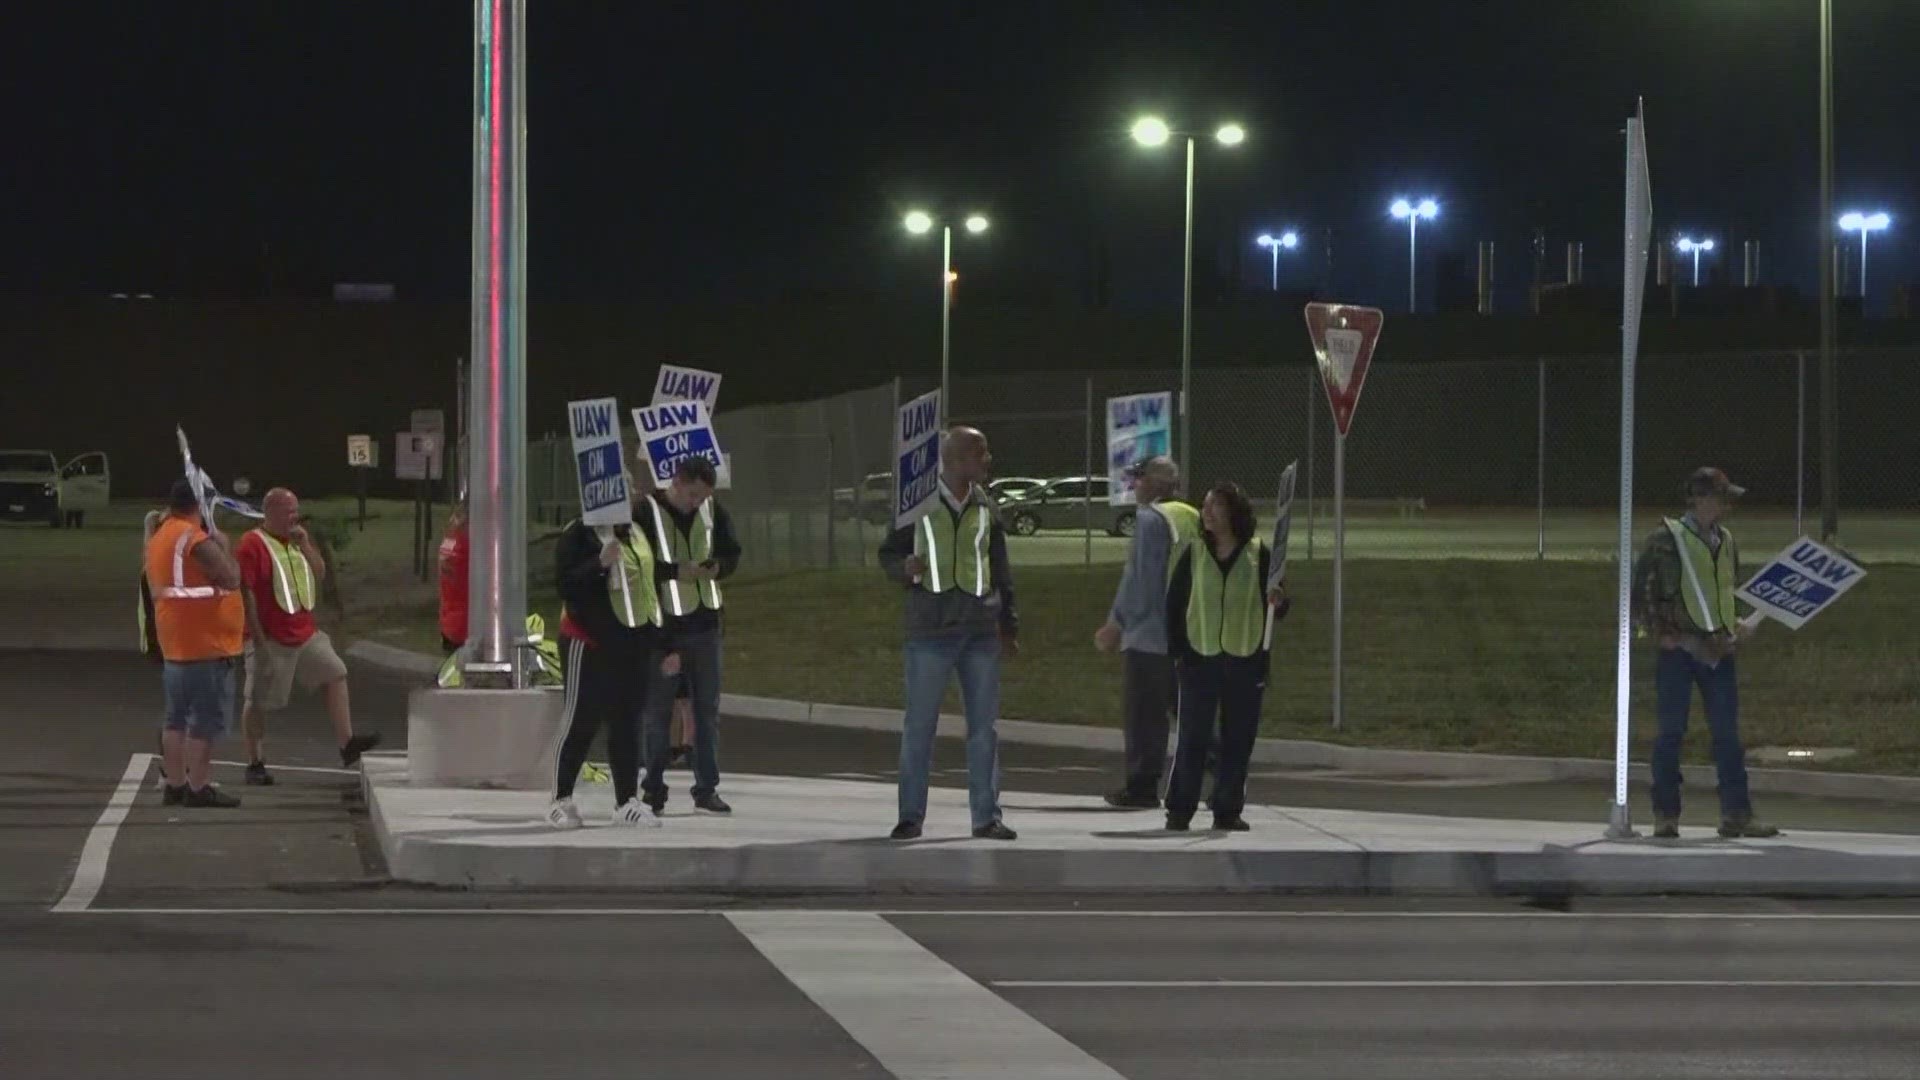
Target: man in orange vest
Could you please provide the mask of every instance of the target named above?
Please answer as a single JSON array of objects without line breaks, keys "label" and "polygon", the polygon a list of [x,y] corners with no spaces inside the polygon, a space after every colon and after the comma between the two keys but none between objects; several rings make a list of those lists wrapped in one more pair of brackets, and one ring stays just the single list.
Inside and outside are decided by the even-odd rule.
[{"label": "man in orange vest", "polygon": [[234,692],[234,675],[243,647],[245,620],[239,569],[227,538],[202,520],[200,499],[191,482],[176,480],[169,496],[168,513],[145,545],[145,572],[154,596],[156,633],[164,660],[163,676],[166,704],[162,742],[165,804],[199,807],[237,807],[241,801],[212,785],[210,773],[213,743],[227,733]]}]

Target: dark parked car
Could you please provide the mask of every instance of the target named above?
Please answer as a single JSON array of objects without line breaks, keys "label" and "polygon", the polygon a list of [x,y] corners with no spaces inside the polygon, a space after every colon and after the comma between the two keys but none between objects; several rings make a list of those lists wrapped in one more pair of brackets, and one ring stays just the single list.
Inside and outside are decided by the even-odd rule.
[{"label": "dark parked car", "polygon": [[1110,482],[1107,477],[1082,477],[1058,477],[1019,497],[1002,502],[1000,512],[1008,530],[1016,535],[1030,536],[1042,529],[1082,529],[1090,517],[1094,526],[1114,536],[1130,536],[1133,530],[1135,509],[1132,505],[1117,507],[1109,505]]}]

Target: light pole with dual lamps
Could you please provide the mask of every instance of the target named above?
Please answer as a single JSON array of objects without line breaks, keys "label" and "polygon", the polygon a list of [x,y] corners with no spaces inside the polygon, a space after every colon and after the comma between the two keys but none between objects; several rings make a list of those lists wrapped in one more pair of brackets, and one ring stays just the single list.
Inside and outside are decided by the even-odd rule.
[{"label": "light pole with dual lamps", "polygon": [[[957,277],[952,268],[952,225],[941,221],[943,242],[941,329],[941,363],[940,374],[941,408],[943,418],[950,413],[949,379],[950,375],[950,311],[953,286]],[[935,218],[928,212],[916,209],[908,212],[903,219],[903,225],[909,233],[917,236],[928,234],[936,223]],[[964,217],[963,226],[968,234],[977,235],[984,233],[989,227],[989,221],[983,214],[973,213]]]}]

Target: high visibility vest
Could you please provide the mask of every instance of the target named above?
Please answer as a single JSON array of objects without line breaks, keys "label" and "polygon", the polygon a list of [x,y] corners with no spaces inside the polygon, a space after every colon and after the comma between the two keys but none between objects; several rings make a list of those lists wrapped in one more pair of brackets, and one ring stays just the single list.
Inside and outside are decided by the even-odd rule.
[{"label": "high visibility vest", "polygon": [[[664,621],[654,579],[654,558],[652,549],[642,531],[630,529],[626,540],[619,541],[622,553],[621,562],[608,573],[608,588],[615,617],[624,627],[635,628],[644,625],[661,626]],[[613,542],[615,538],[610,529],[601,532],[604,541]]]},{"label": "high visibility vest", "polygon": [[1264,638],[1266,612],[1264,582],[1260,580],[1259,560],[1263,544],[1257,537],[1244,544],[1224,573],[1215,558],[1205,536],[1196,536],[1188,545],[1192,576],[1186,615],[1187,636],[1193,651],[1205,657],[1224,653],[1238,657],[1254,656],[1260,649]]},{"label": "high visibility vest", "polygon": [[992,589],[990,548],[994,514],[989,506],[971,498],[957,515],[949,510],[943,499],[915,525],[914,552],[929,566],[918,585],[929,592],[940,593],[956,589],[978,597],[986,597]]},{"label": "high visibility vest", "polygon": [[1200,531],[1200,518],[1198,510],[1185,502],[1169,499],[1151,505],[1151,509],[1158,512],[1168,524],[1171,535],[1167,568],[1169,579],[1178,562],[1178,554]]},{"label": "high visibility vest", "polygon": [[254,530],[264,543],[273,565],[273,590],[276,607],[290,615],[313,610],[315,595],[314,575],[304,553],[295,546],[284,543],[263,529]]},{"label": "high visibility vest", "polygon": [[[689,535],[678,528],[657,498],[650,497],[647,502],[652,514],[656,550],[671,556],[668,561],[680,566],[698,565],[712,557],[713,527],[712,499],[703,501],[696,512]],[[718,610],[722,607],[721,591],[716,581],[708,580],[683,585],[678,579],[666,584],[665,607],[674,616],[683,616],[702,608]]]},{"label": "high visibility vest", "polygon": [[1680,520],[1668,518],[1663,522],[1676,541],[1682,570],[1681,592],[1686,611],[1696,628],[1708,634],[1732,631],[1738,618],[1735,597],[1736,550],[1731,532],[1724,529],[1718,554],[1712,551],[1701,537]]},{"label": "high visibility vest", "polygon": [[[564,667],[560,657],[558,643],[545,635],[544,618],[538,614],[529,614],[526,619],[527,641],[533,648],[534,684],[544,686],[564,685]],[[437,684],[443,688],[457,688],[463,685],[462,660],[467,653],[463,648],[446,657],[438,673]]]},{"label": "high visibility vest", "polygon": [[146,543],[145,567],[148,583],[154,595],[156,632],[164,658],[178,663],[232,657],[242,654],[245,623],[244,605],[239,592],[215,587],[192,554],[193,548],[208,536],[195,520],[170,514]]}]

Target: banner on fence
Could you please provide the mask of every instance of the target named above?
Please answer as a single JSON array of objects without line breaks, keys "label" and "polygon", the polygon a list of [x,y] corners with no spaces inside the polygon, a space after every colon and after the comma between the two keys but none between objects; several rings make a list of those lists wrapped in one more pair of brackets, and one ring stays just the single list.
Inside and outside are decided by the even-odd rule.
[{"label": "banner on fence", "polygon": [[1865,577],[1865,569],[1845,555],[1803,536],[1785,548],[1736,591],[1736,595],[1753,606],[1757,612],[1797,630]]},{"label": "banner on fence", "polygon": [[1125,506],[1134,504],[1133,480],[1125,474],[1128,467],[1139,461],[1171,453],[1172,394],[1168,391],[1108,398],[1106,404],[1107,463],[1111,506]]},{"label": "banner on fence", "polygon": [[625,525],[631,523],[631,504],[616,399],[608,397],[569,402],[567,408],[580,496],[583,524],[595,527]]},{"label": "banner on fence", "polygon": [[712,462],[717,472],[725,468],[726,460],[719,447],[704,403],[697,401],[675,401],[631,410],[636,430],[648,458],[654,484],[662,487],[670,483],[681,461],[691,457],[703,457]]},{"label": "banner on fence", "polygon": [[935,390],[898,406],[895,428],[893,521],[895,528],[903,528],[914,523],[927,512],[938,497],[940,436],[940,392]]}]

